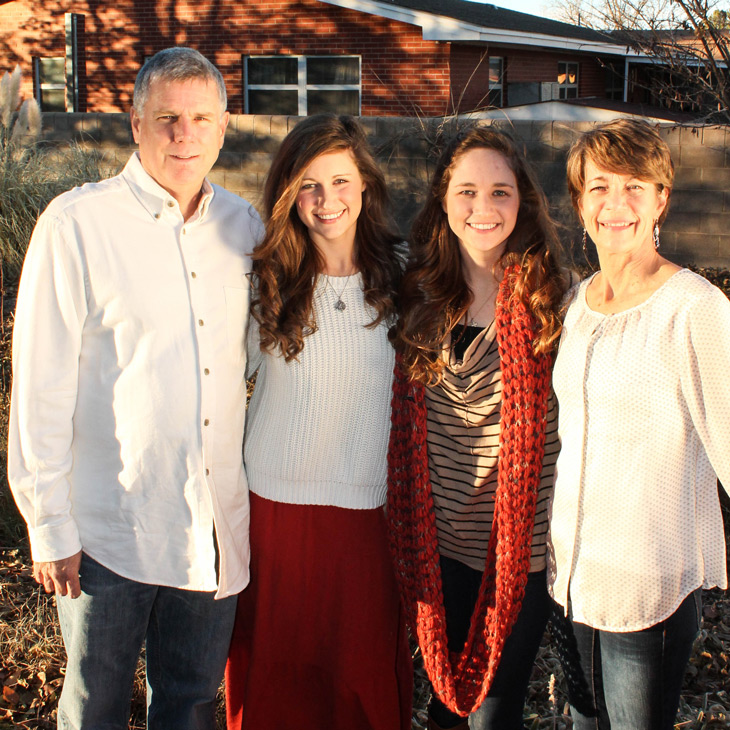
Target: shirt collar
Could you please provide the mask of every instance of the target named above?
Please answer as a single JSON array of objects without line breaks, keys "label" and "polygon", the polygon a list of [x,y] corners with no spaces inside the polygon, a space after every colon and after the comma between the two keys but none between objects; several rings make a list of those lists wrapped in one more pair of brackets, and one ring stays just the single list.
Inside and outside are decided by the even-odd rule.
[{"label": "shirt collar", "polygon": [[[134,152],[130,158],[121,174],[130,187],[134,195],[149,214],[155,219],[160,219],[165,209],[177,207],[177,201],[146,172],[141,163],[138,152]],[[202,186],[202,196],[196,211],[187,222],[189,223],[202,218],[207,214],[215,190],[206,177]]]}]

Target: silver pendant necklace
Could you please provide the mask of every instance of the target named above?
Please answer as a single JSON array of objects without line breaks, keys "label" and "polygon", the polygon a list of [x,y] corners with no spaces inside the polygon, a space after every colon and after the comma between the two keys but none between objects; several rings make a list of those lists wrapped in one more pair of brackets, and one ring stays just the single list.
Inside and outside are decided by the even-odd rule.
[{"label": "silver pendant necklace", "polygon": [[332,290],[335,297],[334,309],[341,312],[346,310],[347,306],[342,299],[342,296],[346,290],[347,284],[352,275],[353,274],[349,274],[346,279],[342,289],[339,295],[338,295],[331,282],[331,277],[327,274],[327,283]]},{"label": "silver pendant necklace", "polygon": [[478,309],[469,318],[469,308],[467,311],[465,318],[466,322],[466,326],[478,326],[476,321],[478,316],[492,297],[496,291],[495,287],[489,294]]}]

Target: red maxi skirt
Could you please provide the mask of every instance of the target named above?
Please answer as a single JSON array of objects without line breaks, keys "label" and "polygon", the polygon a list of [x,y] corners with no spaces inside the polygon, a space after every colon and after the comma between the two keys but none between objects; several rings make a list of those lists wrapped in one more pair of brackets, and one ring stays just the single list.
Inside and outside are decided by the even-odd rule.
[{"label": "red maxi skirt", "polygon": [[251,494],[251,583],[240,595],[226,673],[227,730],[409,730],[411,726],[412,670],[403,612],[389,554],[383,509],[357,510],[326,506],[282,504]]}]

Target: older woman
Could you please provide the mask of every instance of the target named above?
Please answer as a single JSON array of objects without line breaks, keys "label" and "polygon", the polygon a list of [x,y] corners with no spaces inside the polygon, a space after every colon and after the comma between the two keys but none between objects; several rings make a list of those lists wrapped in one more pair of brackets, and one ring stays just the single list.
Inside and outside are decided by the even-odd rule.
[{"label": "older woman", "polygon": [[568,182],[573,204],[598,254],[601,270],[572,290],[553,379],[559,402],[559,432],[562,444],[550,517],[549,579],[551,595],[561,607],[577,643],[580,687],[570,688],[574,727],[624,730],[673,728],[684,672],[701,619],[701,588],[727,587],[723,529],[715,475],[730,485],[730,385],[726,376],[730,357],[730,304],[723,293],[700,277],[660,256],[659,230],[666,216],[673,182],[673,166],[667,146],[653,128],[643,122],[620,119],[583,134],[568,154]]}]

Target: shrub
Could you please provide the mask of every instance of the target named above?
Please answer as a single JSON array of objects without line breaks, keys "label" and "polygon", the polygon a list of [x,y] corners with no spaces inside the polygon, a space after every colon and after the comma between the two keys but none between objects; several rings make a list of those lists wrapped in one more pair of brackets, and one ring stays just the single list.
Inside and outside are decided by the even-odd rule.
[{"label": "shrub", "polygon": [[76,144],[60,146],[50,145],[41,141],[41,114],[37,103],[33,98],[20,103],[21,70],[17,65],[12,74],[6,72],[0,81],[0,265],[3,287],[15,288],[29,240],[37,218],[51,200],[59,194],[81,183],[101,179],[100,155],[96,152],[86,151]]},{"label": "shrub", "polygon": [[10,391],[10,347],[14,294],[28,243],[38,216],[53,198],[76,185],[102,179],[100,153],[86,151],[78,145],[51,145],[41,140],[41,115],[36,100],[30,99],[20,103],[21,71],[17,65],[12,74],[6,72],[0,80],[0,545],[13,545],[18,537],[26,533],[10,495],[6,481],[6,453],[7,419]]}]

